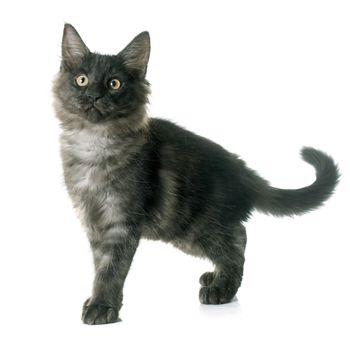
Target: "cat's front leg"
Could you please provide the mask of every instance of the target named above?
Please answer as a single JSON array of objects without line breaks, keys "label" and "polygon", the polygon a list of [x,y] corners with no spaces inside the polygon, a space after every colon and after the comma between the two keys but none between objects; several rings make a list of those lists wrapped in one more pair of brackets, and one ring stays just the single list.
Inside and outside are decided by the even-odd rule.
[{"label": "cat's front leg", "polygon": [[116,235],[117,239],[111,240],[90,240],[91,245],[94,257],[95,267],[95,275],[92,296],[84,303],[82,317],[83,322],[90,325],[112,323],[119,321],[119,311],[122,305],[123,286],[139,241],[138,237],[131,233],[126,236],[124,231],[123,238]]}]

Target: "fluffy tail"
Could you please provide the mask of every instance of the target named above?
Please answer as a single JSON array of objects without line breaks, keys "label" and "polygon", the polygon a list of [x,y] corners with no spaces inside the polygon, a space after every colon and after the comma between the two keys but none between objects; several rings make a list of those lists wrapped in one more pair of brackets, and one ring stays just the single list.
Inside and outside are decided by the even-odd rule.
[{"label": "fluffy tail", "polygon": [[303,160],[312,165],[316,171],[316,179],[314,183],[309,186],[295,190],[274,188],[270,186],[265,182],[263,188],[259,192],[255,192],[256,197],[255,208],[262,212],[271,214],[277,216],[291,216],[301,214],[317,208],[323,204],[332,194],[340,178],[340,174],[337,166],[332,158],[321,151],[308,147],[306,147],[301,150]]}]

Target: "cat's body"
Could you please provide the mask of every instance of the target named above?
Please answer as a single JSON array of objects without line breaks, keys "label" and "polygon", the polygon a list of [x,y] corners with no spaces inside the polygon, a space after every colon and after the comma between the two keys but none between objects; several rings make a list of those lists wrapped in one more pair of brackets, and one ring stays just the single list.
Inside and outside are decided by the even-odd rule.
[{"label": "cat's body", "polygon": [[149,52],[149,37],[143,32],[117,56],[104,56],[90,53],[72,26],[66,24],[63,42],[63,61],[60,73],[55,83],[56,110],[62,126],[61,142],[65,181],[69,193],[88,234],[94,257],[96,274],[92,296],[84,305],[83,322],[91,324],[116,322],[121,305],[123,285],[140,238],[157,239],[170,243],[187,253],[210,259],[215,265],[215,271],[203,274],[201,280],[200,299],[202,303],[215,304],[230,302],[238,290],[242,280],[246,237],[245,230],[242,224],[255,208],[276,215],[288,215],[299,214],[319,206],[332,192],[338,180],[337,168],[331,158],[319,151],[309,148],[303,150],[303,158],[316,167],[317,179],[313,185],[299,190],[281,190],[270,187],[267,182],[246,166],[244,162],[218,145],[166,121],[148,117],[145,108],[149,86],[145,78]]},{"label": "cat's body", "polygon": [[[62,151],[66,185],[75,206],[89,231],[99,233],[106,230],[111,226],[121,225],[126,218],[132,218],[133,224],[142,225],[141,235],[145,238],[161,240],[172,243],[178,247],[194,255],[206,256],[196,241],[210,229],[220,231],[220,225],[242,222],[247,219],[253,207],[253,195],[248,192],[245,182],[250,170],[243,168],[243,162],[219,146],[164,120],[150,118],[146,128],[127,137],[115,136],[104,136],[103,129],[98,130],[88,127],[63,132],[61,137]],[[216,174],[215,182],[211,177]]]}]

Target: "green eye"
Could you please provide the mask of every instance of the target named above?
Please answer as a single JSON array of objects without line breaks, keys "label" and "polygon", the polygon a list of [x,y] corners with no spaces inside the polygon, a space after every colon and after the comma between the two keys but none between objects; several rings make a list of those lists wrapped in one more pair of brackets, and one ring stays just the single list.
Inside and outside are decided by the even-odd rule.
[{"label": "green eye", "polygon": [[89,81],[88,82],[88,77],[84,74],[80,74],[82,75],[77,76],[75,79],[77,85],[82,87],[87,86]]},{"label": "green eye", "polygon": [[109,83],[110,88],[114,90],[118,90],[121,86],[121,82],[117,79],[112,79]]}]

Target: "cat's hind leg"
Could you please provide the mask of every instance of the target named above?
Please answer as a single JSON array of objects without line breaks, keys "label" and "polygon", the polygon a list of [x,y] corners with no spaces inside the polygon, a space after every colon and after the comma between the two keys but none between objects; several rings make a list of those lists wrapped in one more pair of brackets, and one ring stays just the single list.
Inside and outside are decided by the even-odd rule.
[{"label": "cat's hind leg", "polygon": [[201,277],[200,282],[202,286],[199,294],[200,302],[204,304],[222,304],[230,302],[236,294],[241,284],[243,275],[244,254],[246,243],[246,232],[243,225],[236,225],[233,232],[226,233],[222,232],[203,244],[207,256],[215,265],[215,272],[205,272]]}]

